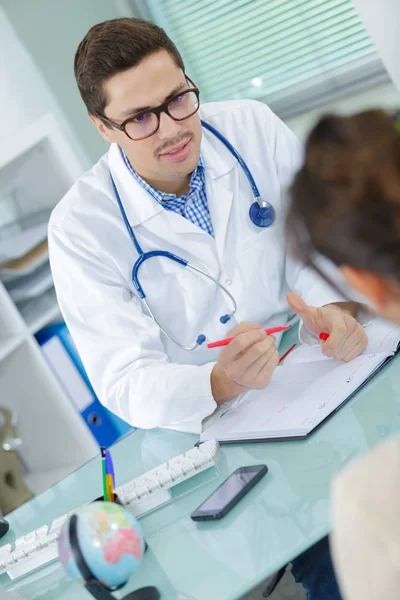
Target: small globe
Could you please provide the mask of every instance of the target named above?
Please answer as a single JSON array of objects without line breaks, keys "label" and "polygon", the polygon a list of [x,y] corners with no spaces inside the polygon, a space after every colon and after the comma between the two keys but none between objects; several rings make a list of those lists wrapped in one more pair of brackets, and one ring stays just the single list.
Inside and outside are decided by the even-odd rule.
[{"label": "small globe", "polygon": [[[118,504],[105,502],[94,502],[83,507],[76,511],[77,521],[77,537],[80,549],[87,564],[95,577],[110,589],[114,589],[125,584],[139,565],[143,555],[145,544],[140,526],[135,517]],[[84,579],[75,562],[70,545],[69,530],[69,520],[68,518],[61,532],[58,544],[59,559],[71,578],[78,580]]]}]

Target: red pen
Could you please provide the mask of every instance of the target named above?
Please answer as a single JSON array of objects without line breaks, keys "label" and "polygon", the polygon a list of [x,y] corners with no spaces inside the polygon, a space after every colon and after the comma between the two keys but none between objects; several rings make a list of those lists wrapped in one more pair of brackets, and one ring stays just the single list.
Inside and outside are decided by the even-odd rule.
[{"label": "red pen", "polygon": [[[228,345],[234,338],[235,337],[231,337],[223,340],[221,340],[207,344],[207,347],[211,349]],[[281,332],[290,328],[292,326],[289,325],[285,326],[279,326],[267,329],[264,330],[267,335],[271,335],[272,334]]]},{"label": "red pen", "polygon": [[319,335],[319,339],[323,341],[325,341],[329,338],[329,334],[324,332],[321,332]]}]

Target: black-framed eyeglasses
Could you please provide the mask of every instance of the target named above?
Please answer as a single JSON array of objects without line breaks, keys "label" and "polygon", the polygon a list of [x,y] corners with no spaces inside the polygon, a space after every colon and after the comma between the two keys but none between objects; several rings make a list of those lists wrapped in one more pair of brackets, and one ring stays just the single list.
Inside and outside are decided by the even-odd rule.
[{"label": "black-framed eyeglasses", "polygon": [[119,124],[106,118],[102,115],[98,115],[102,121],[124,132],[131,140],[136,141],[145,139],[153,135],[159,129],[161,113],[165,113],[175,121],[182,121],[194,115],[200,107],[199,90],[190,79],[186,77],[188,83],[191,87],[180,92],[163,104],[150,110],[141,112]]}]

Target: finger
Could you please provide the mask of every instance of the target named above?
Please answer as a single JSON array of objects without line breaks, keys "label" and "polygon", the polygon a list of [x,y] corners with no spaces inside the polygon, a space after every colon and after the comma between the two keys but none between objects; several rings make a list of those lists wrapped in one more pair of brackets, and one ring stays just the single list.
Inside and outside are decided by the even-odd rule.
[{"label": "finger", "polygon": [[248,350],[253,345],[266,339],[266,335],[265,332],[258,329],[253,329],[237,336],[226,346],[222,350],[219,355],[218,361],[225,368],[231,363],[240,355]]},{"label": "finger", "polygon": [[343,350],[337,358],[338,360],[342,360],[345,362],[349,362],[355,358],[364,351],[368,343],[368,339],[363,330],[362,329],[361,333],[353,338],[353,342],[346,352],[344,348]]},{"label": "finger", "polygon": [[362,340],[360,343],[355,346],[351,353],[350,353],[342,359],[345,362],[349,362],[361,354],[365,349],[368,343],[368,341]]},{"label": "finger", "polygon": [[279,363],[279,355],[276,350],[269,358],[266,362],[261,368],[254,381],[254,387],[257,389],[263,389],[268,384],[272,377],[275,370]]},{"label": "finger", "polygon": [[354,324],[350,323],[349,325],[350,331],[343,314],[338,312],[333,318],[329,326],[329,337],[323,345],[322,350],[323,354],[332,358],[340,350],[348,337],[356,327],[357,323],[353,318]]},{"label": "finger", "polygon": [[273,372],[279,361],[279,356],[276,347],[271,347],[268,351],[261,356],[254,362],[249,367],[242,376],[241,380],[246,387],[255,388],[257,389],[265,386],[271,377]]},{"label": "finger", "polygon": [[234,373],[233,378],[239,377],[241,380],[250,367],[261,358],[273,353],[275,346],[275,342],[271,335],[260,342],[255,344],[249,348],[236,359],[232,364],[232,370]]},{"label": "finger", "polygon": [[320,333],[320,328],[317,321],[318,313],[318,308],[308,306],[304,301],[297,293],[293,292],[289,292],[286,296],[287,301],[289,306],[294,313],[298,314],[303,321],[304,325],[311,333],[316,334]]},{"label": "finger", "polygon": [[251,387],[258,389],[264,388],[270,380],[279,362],[279,355],[276,348],[266,356],[259,359],[249,370],[246,374],[246,380],[248,375],[251,382]]},{"label": "finger", "polygon": [[265,334],[266,333],[262,332],[260,341],[248,347],[242,352],[237,355],[236,360],[241,360],[243,356],[251,365],[251,358],[255,362],[261,354],[267,352],[267,349],[276,347],[276,340],[274,336]]},{"label": "finger", "polygon": [[251,330],[260,329],[260,325],[258,324],[253,323],[245,321],[244,321],[235,326],[232,330],[229,331],[228,336],[229,337],[233,337],[241,334]]},{"label": "finger", "polygon": [[352,317],[348,317],[348,322],[345,318],[345,322],[347,327],[347,332],[345,337],[341,345],[333,352],[332,356],[338,360],[342,360],[344,356],[348,354],[357,343],[361,341],[365,334],[362,328]]},{"label": "finger", "polygon": [[292,311],[299,315],[302,319],[309,314],[311,310],[311,307],[307,305],[301,297],[295,292],[289,292],[286,296],[287,302]]},{"label": "finger", "polygon": [[246,372],[257,360],[274,351],[275,347],[275,339],[271,336],[264,336],[264,339],[254,344],[244,352],[237,356],[238,357],[226,367],[226,371],[229,377],[234,381],[238,383],[241,383]]}]

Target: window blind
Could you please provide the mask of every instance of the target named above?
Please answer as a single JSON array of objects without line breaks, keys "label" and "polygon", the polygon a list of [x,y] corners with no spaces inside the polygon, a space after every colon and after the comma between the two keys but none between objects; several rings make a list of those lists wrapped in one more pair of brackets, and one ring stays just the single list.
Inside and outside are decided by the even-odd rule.
[{"label": "window blind", "polygon": [[365,29],[357,12],[350,0],[136,0],[133,4],[136,13],[162,26],[175,42],[185,61],[187,73],[200,89],[203,102],[238,98],[251,98],[266,102],[282,117],[287,117],[342,95],[389,80],[388,76]]}]

